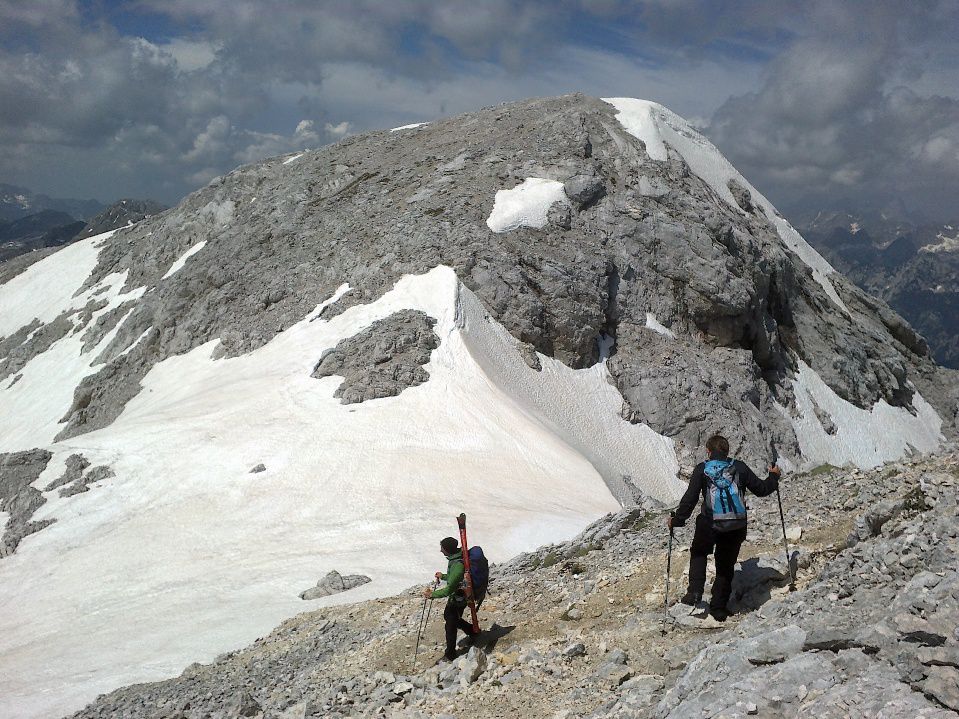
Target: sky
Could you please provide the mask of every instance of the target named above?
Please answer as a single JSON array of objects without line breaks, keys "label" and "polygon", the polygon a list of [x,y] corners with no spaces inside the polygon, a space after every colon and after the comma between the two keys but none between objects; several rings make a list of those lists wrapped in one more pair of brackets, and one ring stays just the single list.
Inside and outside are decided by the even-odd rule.
[{"label": "sky", "polygon": [[465,1],[387,0],[0,0],[0,180],[53,196],[113,200],[123,197],[149,198],[170,204],[239,164],[336,141],[351,134],[441,118],[507,101],[575,92],[596,96],[630,96],[661,102],[699,127],[755,186],[788,215],[836,205],[848,210],[890,208],[927,221],[959,218],[959,3],[954,0],[738,0],[646,0]]}]

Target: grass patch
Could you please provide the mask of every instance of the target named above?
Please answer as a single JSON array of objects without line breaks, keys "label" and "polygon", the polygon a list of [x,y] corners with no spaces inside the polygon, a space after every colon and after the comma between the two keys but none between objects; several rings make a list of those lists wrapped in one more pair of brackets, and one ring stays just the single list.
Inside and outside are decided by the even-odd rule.
[{"label": "grass patch", "polygon": [[826,463],[818,466],[809,471],[809,476],[813,477],[817,477],[834,471],[838,471],[840,468],[830,464]]}]

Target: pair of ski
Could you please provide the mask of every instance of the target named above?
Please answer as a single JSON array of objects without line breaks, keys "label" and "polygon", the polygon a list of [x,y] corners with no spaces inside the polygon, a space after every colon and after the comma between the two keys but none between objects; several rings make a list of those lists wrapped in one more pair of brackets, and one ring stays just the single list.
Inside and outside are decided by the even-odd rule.
[{"label": "pair of ski", "polygon": [[471,620],[474,636],[480,632],[479,626],[474,592],[473,587],[470,561],[466,530],[466,517],[465,513],[461,513],[456,519],[460,534],[460,543],[462,550],[462,555],[464,566],[464,575],[465,591],[468,605],[471,615]]}]

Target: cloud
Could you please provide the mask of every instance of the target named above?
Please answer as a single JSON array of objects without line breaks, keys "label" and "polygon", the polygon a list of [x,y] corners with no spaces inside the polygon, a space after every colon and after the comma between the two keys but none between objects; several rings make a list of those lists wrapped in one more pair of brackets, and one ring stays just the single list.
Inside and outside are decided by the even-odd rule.
[{"label": "cloud", "polygon": [[882,162],[904,161],[916,177],[904,186],[955,188],[955,71],[959,54],[952,39],[958,24],[948,2],[919,1],[902,10],[893,2],[871,2],[868,13],[855,11],[846,3],[815,0],[802,6],[788,0],[747,0],[724,7],[704,0],[562,0],[555,2],[379,0],[141,0],[124,6],[57,0],[17,3],[0,1],[0,179],[62,194],[93,191],[105,199],[130,193],[131,184],[167,203],[239,164],[334,141],[352,133],[433,119],[509,100],[579,91],[598,96],[631,95],[660,101],[703,126],[754,182],[779,205],[811,185],[851,192],[877,191],[905,179]]},{"label": "cloud", "polygon": [[182,38],[174,38],[160,45],[160,49],[170,54],[176,62],[178,68],[186,72],[190,72],[206,68],[214,61],[217,51],[221,48],[217,44],[202,40],[190,40]]},{"label": "cloud", "polygon": [[[954,149],[959,145],[959,98],[917,93],[910,85],[924,74],[916,56],[935,56],[952,38],[928,27],[930,9],[944,11],[943,6],[920,2],[913,9],[877,2],[872,15],[862,18],[835,5],[820,2],[819,15],[832,32],[800,39],[767,66],[760,89],[731,98],[716,111],[707,132],[729,159],[782,210],[795,212],[832,203],[837,197],[854,207],[900,206],[924,217],[955,217],[959,170]],[[950,27],[949,13],[941,19]],[[952,14],[951,28],[959,25]]]}]

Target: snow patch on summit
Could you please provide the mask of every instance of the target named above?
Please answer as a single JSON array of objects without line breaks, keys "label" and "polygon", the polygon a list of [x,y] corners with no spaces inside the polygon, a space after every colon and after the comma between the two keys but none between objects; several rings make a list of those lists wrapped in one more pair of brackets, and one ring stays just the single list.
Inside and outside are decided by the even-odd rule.
[{"label": "snow patch on summit", "polygon": [[673,332],[658,321],[655,314],[647,312],[645,326],[649,329],[671,339],[677,338]]},{"label": "snow patch on summit", "polygon": [[602,98],[618,111],[616,117],[626,131],[644,142],[650,159],[664,162],[667,158],[666,144],[680,154],[692,172],[709,185],[717,195],[738,212],[743,212],[729,187],[729,181],[733,180],[749,190],[752,198],[763,210],[767,218],[773,223],[786,246],[812,270],[814,277],[834,303],[849,315],[848,308],[838,294],[829,277],[835,270],[776,210],[772,204],[747,181],[711,142],[690,126],[686,120],[658,103],[631,98]]},{"label": "snow patch on summit", "polygon": [[419,122],[396,127],[389,129],[391,133],[410,129],[414,129],[429,124],[426,122]]},{"label": "snow patch on summit", "polygon": [[496,191],[493,209],[486,222],[489,229],[496,233],[503,233],[523,227],[542,228],[547,224],[548,211],[554,203],[566,200],[563,183],[543,178],[530,177],[512,189]]}]

